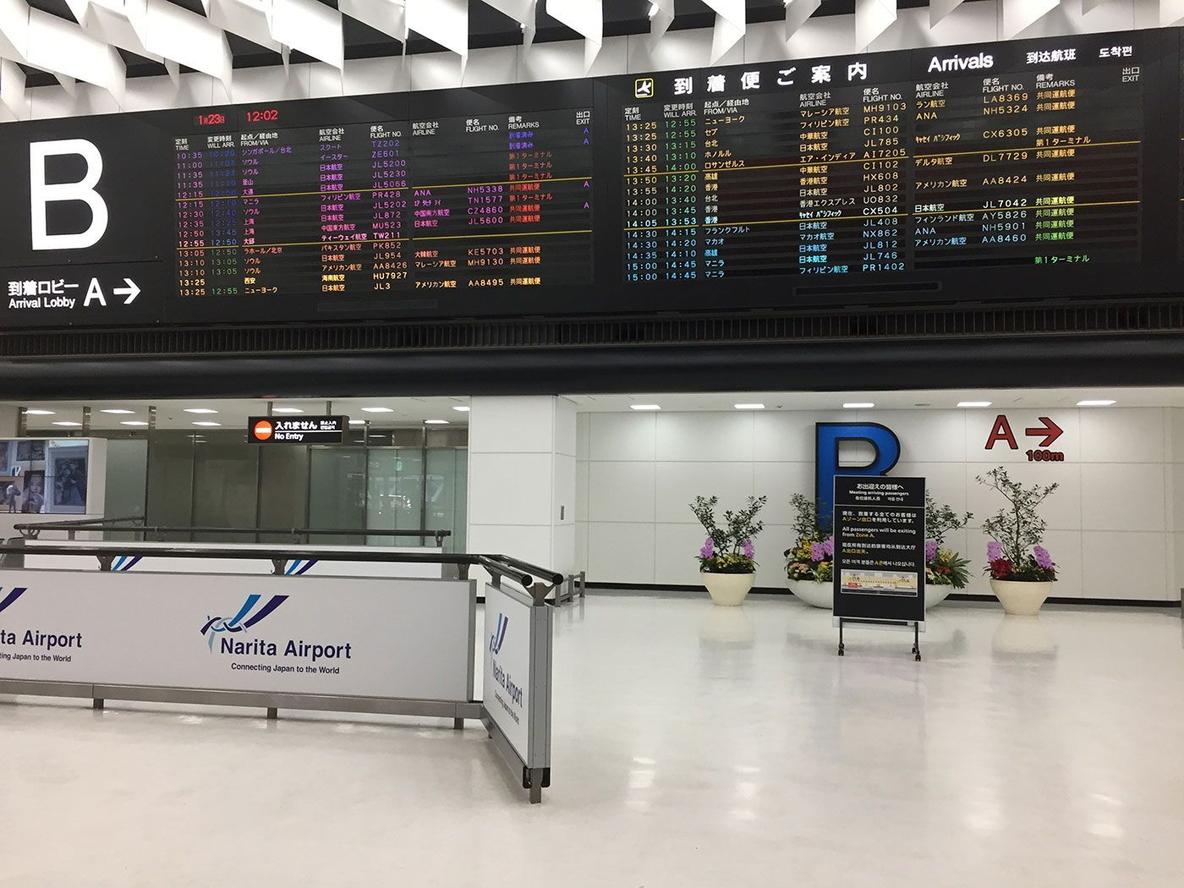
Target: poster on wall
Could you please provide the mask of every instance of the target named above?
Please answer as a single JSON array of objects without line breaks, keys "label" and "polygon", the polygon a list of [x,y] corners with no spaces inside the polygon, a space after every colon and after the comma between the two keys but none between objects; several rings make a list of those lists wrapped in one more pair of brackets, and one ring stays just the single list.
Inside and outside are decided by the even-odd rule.
[{"label": "poster on wall", "polygon": [[0,439],[0,493],[4,512],[26,514],[86,514],[88,506],[88,486],[90,482],[91,443],[85,439]]},{"label": "poster on wall", "polygon": [[925,478],[836,476],[834,491],[835,560],[834,565],[834,616],[838,618],[916,622],[925,620]]}]

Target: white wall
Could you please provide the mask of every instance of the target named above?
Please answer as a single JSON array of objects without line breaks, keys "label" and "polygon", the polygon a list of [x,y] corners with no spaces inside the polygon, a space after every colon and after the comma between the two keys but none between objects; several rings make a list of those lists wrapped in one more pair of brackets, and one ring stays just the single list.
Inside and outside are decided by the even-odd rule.
[{"label": "white wall", "polygon": [[[176,84],[168,77],[129,78],[122,103],[100,87],[78,82],[71,93],[58,85],[28,89],[16,117],[27,119],[237,103],[576,78],[585,76],[583,40],[538,44],[525,51],[520,47],[500,47],[472,50],[462,78],[458,56],[448,52],[347,61],[343,72],[321,63],[236,70],[230,89],[206,74],[182,74]],[[813,17],[786,44],[783,21],[750,25],[744,38],[718,63],[724,65],[857,52],[853,15]],[[962,4],[931,30],[928,9],[900,9],[896,22],[868,47],[869,52],[1004,39],[999,3],[993,0]],[[708,66],[712,35],[710,28],[668,32],[655,42],[647,35],[607,38],[590,73],[595,76]],[[1022,38],[1155,27],[1159,25],[1159,0],[1107,0],[1086,15],[1082,13],[1083,0],[1063,0],[1057,7],[1015,37]]]},{"label": "white wall", "polygon": [[[782,411],[671,413],[580,413],[577,424],[577,559],[592,583],[697,584],[696,552],[705,535],[688,508],[693,496],[719,494],[722,509],[738,507],[748,495],[767,495],[766,528],[757,545],[758,586],[784,586],[782,551],[792,543],[790,497],[795,491],[814,496],[814,423],[821,421],[879,421],[894,430],[902,443],[902,457],[893,474],[924,476],[937,500],[976,514],[973,525],[948,541],[974,561],[974,583],[966,592],[990,594],[981,575],[986,543],[978,524],[1002,504],[993,492],[975,482],[975,475],[1002,463],[1021,481],[1060,482],[1061,488],[1046,502],[1047,544],[1061,571],[1055,595],[1066,597],[1179,600],[1184,578],[1184,409],[1115,408],[1006,411],[1022,448],[1014,453],[1001,444],[988,453],[983,449],[998,409],[805,412]],[[1066,453],[1064,463],[1027,463],[1022,432],[1041,415],[1050,415],[1065,431],[1052,448]]]},{"label": "white wall", "polygon": [[575,482],[576,420],[575,405],[567,399],[551,396],[523,397],[473,397],[469,414],[467,550],[474,553],[510,555],[567,574],[575,569]]}]

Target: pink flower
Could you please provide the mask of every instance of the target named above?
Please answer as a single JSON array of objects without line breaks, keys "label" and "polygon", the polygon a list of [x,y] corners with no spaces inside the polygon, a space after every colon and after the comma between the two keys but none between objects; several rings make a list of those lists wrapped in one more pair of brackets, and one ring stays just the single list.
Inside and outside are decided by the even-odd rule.
[{"label": "pink flower", "polygon": [[992,563],[1002,560],[1004,556],[1002,545],[997,541],[991,540],[987,546],[987,560]]},{"label": "pink flower", "polygon": [[937,554],[938,548],[938,543],[936,539],[927,539],[925,542],[925,560],[927,563],[933,561]]},{"label": "pink flower", "polygon": [[1038,545],[1033,548],[1034,559],[1039,567],[1046,570],[1054,567],[1054,563],[1049,552],[1043,547]]},{"label": "pink flower", "polygon": [[833,535],[822,542],[824,555],[829,558],[834,555],[834,538]]},{"label": "pink flower", "polygon": [[826,559],[826,554],[824,544],[819,542],[815,542],[811,544],[811,560],[815,562],[820,562]]},{"label": "pink flower", "polygon": [[715,544],[713,539],[709,537],[705,541],[699,552],[699,558],[706,560],[711,559],[714,555],[714,550]]},{"label": "pink flower", "polygon": [[746,558],[750,559],[754,558],[755,552],[754,546],[751,539],[744,539],[742,546],[742,552]]}]

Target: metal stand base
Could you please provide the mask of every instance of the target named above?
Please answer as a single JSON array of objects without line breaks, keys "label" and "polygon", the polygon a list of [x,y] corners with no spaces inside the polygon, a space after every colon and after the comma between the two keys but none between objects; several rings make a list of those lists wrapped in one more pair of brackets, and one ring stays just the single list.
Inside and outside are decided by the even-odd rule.
[{"label": "metal stand base", "polygon": [[105,703],[104,699],[96,698],[92,700],[92,710],[100,711],[104,709]]},{"label": "metal stand base", "polygon": [[463,730],[465,725],[465,720],[462,718],[453,718],[453,730]]},{"label": "metal stand base", "polygon": [[838,617],[839,640],[837,652],[837,656],[845,656],[844,627],[846,623],[873,625],[900,626],[905,627],[911,625],[914,630],[914,640],[911,651],[915,661],[920,662],[922,658],[919,640],[919,621],[904,621],[864,618],[850,618]]},{"label": "metal stand base", "polygon": [[267,720],[278,720],[278,709],[274,707],[269,707],[266,711],[266,716]]}]

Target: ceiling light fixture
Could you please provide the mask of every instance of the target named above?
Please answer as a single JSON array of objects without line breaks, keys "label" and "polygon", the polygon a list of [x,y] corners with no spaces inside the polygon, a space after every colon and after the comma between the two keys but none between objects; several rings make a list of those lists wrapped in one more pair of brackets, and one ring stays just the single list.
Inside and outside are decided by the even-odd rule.
[{"label": "ceiling light fixture", "polygon": [[1089,399],[1078,401],[1076,406],[1081,407],[1104,407],[1114,405],[1117,401],[1110,399]]},{"label": "ceiling light fixture", "polygon": [[289,407],[273,407],[271,411],[275,414],[303,414],[304,412],[301,408]]},{"label": "ceiling light fixture", "polygon": [[78,422],[70,421],[56,421],[52,423],[54,426],[65,427],[69,427],[74,428],[82,426],[82,423]]},{"label": "ceiling light fixture", "polygon": [[657,411],[661,410],[661,406],[656,404],[631,404],[630,409],[637,411]]},{"label": "ceiling light fixture", "polygon": [[109,409],[103,409],[99,412],[110,415],[134,415],[135,411],[127,409],[117,408],[113,408]]},{"label": "ceiling light fixture", "polygon": [[761,410],[765,409],[765,405],[762,403],[737,403],[733,405],[736,410]]},{"label": "ceiling light fixture", "polygon": [[212,421],[196,421],[191,424],[198,427],[208,428],[221,427],[221,423]]},{"label": "ceiling light fixture", "polygon": [[363,407],[361,412],[372,413],[378,413],[382,414],[394,412],[393,408],[373,406],[371,407]]},{"label": "ceiling light fixture", "polygon": [[367,420],[357,419],[350,419],[349,422],[350,425],[362,425],[366,424]]},{"label": "ceiling light fixture", "polygon": [[432,425],[437,425],[450,424],[449,420],[435,419],[428,419],[424,420],[425,424]]},{"label": "ceiling light fixture", "polygon": [[983,408],[990,407],[993,403],[990,401],[959,401],[956,406],[960,408]]},{"label": "ceiling light fixture", "polygon": [[49,416],[56,415],[54,411],[42,409],[26,409],[24,414],[32,416]]},{"label": "ceiling light fixture", "polygon": [[870,409],[875,407],[875,402],[845,402],[842,406],[846,409]]},{"label": "ceiling light fixture", "polygon": [[132,420],[134,421],[121,421],[120,424],[124,426],[135,427],[146,427],[150,424],[145,421]]},{"label": "ceiling light fixture", "polygon": [[466,405],[456,405],[451,408],[455,411],[466,413],[471,411],[471,407]]},{"label": "ceiling light fixture", "polygon": [[218,413],[217,409],[207,408],[184,408],[184,412],[197,415],[209,415]]}]

